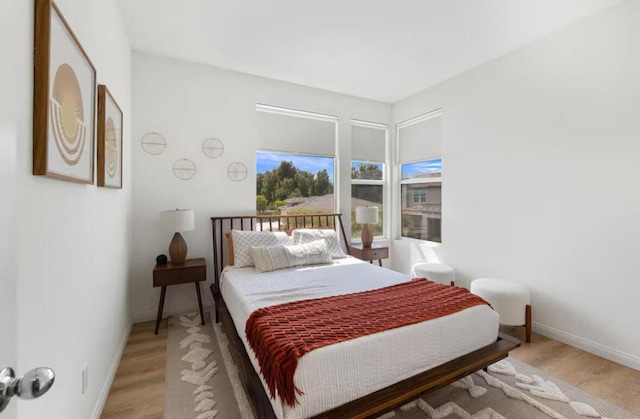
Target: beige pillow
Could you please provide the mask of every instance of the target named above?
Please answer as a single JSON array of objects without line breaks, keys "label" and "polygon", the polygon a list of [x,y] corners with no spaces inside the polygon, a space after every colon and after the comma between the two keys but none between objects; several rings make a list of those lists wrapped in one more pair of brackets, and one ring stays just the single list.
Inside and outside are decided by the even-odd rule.
[{"label": "beige pillow", "polygon": [[331,263],[332,259],[328,251],[327,245],[325,240],[318,241],[299,245],[284,245],[270,246],[252,247],[251,251],[256,270],[259,272],[267,272],[290,267]]}]

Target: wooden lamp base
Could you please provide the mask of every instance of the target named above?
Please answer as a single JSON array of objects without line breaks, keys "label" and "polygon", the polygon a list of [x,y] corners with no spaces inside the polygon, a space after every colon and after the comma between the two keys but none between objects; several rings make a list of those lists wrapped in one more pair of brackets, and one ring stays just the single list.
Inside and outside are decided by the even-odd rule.
[{"label": "wooden lamp base", "polygon": [[371,246],[373,242],[373,235],[370,230],[367,222],[366,224],[365,222],[364,227],[362,233],[361,232],[361,237],[363,248],[371,248]]},{"label": "wooden lamp base", "polygon": [[169,253],[171,260],[172,264],[180,265],[185,263],[187,252],[187,245],[185,241],[179,232],[176,232],[173,237],[172,241],[170,242],[169,249]]}]

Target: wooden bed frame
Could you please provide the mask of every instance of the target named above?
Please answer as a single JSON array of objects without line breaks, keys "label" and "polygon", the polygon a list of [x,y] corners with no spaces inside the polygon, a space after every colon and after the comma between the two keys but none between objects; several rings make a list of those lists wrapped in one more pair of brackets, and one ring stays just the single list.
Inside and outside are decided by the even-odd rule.
[{"label": "wooden bed frame", "polygon": [[[227,264],[225,257],[226,241],[223,234],[233,229],[273,231],[285,231],[294,228],[327,228],[340,229],[343,244],[348,254],[349,250],[347,237],[341,219],[341,214],[316,214],[310,215],[242,216],[212,217],[212,227],[214,270],[215,281],[211,286],[215,307],[215,321],[220,323],[229,340],[229,347],[232,357],[238,368],[239,376],[256,417],[260,419],[271,419],[276,417],[258,374],[254,369],[243,343],[236,330],[235,326],[220,292],[219,283],[222,270]],[[508,352],[520,346],[520,342],[512,337],[500,335],[495,342],[465,355],[370,394],[315,416],[313,418],[374,418],[418,398],[420,394],[438,389],[481,369],[485,369],[490,365],[508,356]]]}]

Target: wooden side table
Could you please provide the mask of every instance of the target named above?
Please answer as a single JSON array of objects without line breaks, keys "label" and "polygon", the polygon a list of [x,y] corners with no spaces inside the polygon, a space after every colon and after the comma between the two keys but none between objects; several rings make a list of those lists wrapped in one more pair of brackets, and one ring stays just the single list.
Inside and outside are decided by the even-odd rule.
[{"label": "wooden side table", "polygon": [[388,258],[388,254],[389,250],[387,246],[379,246],[374,244],[369,248],[364,248],[362,244],[350,244],[350,251],[353,256],[365,261],[369,261],[371,263],[377,259],[379,263],[379,266],[382,266],[382,259]]},{"label": "wooden side table", "polygon": [[205,324],[201,294],[199,282],[206,281],[206,262],[204,258],[189,259],[183,264],[177,265],[170,262],[164,265],[160,265],[156,264],[153,271],[153,287],[162,287],[155,330],[157,336],[162,316],[166,292],[166,287],[170,285],[175,285],[194,282],[196,289],[202,326]]}]

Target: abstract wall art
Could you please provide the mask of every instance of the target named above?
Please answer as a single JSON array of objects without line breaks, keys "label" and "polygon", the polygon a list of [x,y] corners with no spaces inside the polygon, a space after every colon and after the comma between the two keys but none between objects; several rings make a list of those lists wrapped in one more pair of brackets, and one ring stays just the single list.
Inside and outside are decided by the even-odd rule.
[{"label": "abstract wall art", "polygon": [[35,0],[34,75],[33,154],[33,174],[82,183],[92,184],[94,180],[93,167],[95,124],[96,80],[96,70],[76,37],[53,0]]},{"label": "abstract wall art", "polygon": [[99,187],[122,188],[122,156],[123,134],[123,113],[105,85],[98,85],[98,92],[97,157],[97,184]]}]

